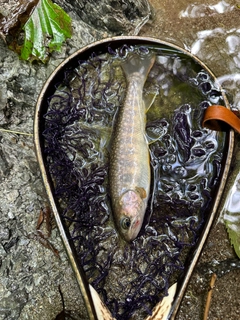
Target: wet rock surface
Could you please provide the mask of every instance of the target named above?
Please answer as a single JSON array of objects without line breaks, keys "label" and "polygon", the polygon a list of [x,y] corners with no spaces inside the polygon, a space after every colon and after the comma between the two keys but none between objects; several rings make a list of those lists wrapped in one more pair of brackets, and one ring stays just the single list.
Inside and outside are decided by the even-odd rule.
[{"label": "wet rock surface", "polygon": [[148,0],[130,0],[126,1],[122,0],[118,1],[114,0],[102,0],[101,2],[97,2],[93,0],[60,0],[54,1],[68,11],[73,12],[83,21],[94,28],[101,31],[105,32],[109,32],[115,35],[121,35],[122,33],[129,34],[137,34],[141,28],[148,20],[151,14],[150,6]]},{"label": "wet rock surface", "polygon": [[[55,227],[48,241],[59,251],[59,258],[41,244],[38,238],[34,236],[40,209],[46,206],[47,201],[34,151],[33,142],[32,134],[34,107],[43,84],[51,73],[67,56],[89,43],[112,34],[132,34],[137,32],[142,20],[150,13],[145,1],[128,1],[129,8],[135,5],[136,9],[128,9],[130,16],[125,13],[120,18],[119,30],[113,30],[115,25],[108,16],[117,11],[120,12],[126,2],[109,1],[95,19],[90,19],[92,12],[85,11],[88,5],[91,10],[93,1],[59,2],[73,18],[73,36],[63,47],[61,53],[54,53],[47,65],[37,64],[31,65],[18,59],[17,55],[8,50],[4,42],[0,39],[0,128],[22,132],[23,134],[0,132],[0,308],[0,319],[19,319],[44,320],[54,319],[62,310],[62,302],[58,288],[60,284],[66,307],[76,319],[87,319],[81,296],[57,230]],[[233,107],[239,107],[238,79],[232,75],[240,72],[239,52],[239,33],[238,29],[239,11],[234,1],[223,2],[211,1],[195,1],[194,5],[185,0],[170,2],[166,1],[150,0],[156,18],[144,26],[140,31],[141,36],[152,36],[174,43],[191,51],[204,61],[220,79],[228,91]],[[216,281],[209,319],[239,319],[239,293],[240,273],[236,257],[231,247],[224,227],[220,220],[213,228],[182,304],[178,319],[202,319],[203,311],[211,273],[216,270],[216,264],[231,259],[237,266],[225,264],[221,269],[222,275]],[[17,2],[0,0],[0,12],[7,15]],[[239,165],[239,140],[237,136],[236,158],[228,184],[228,189]],[[139,12],[136,19],[132,21],[136,12]],[[129,19],[124,28],[124,19]],[[75,9],[77,3],[80,9]]]}]

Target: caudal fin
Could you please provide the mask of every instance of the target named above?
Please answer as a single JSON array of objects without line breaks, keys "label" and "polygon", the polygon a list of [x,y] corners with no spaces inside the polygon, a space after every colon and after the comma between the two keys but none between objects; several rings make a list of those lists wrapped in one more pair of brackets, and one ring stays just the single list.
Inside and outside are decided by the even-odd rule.
[{"label": "caudal fin", "polygon": [[129,53],[126,59],[122,64],[121,66],[123,70],[126,77],[126,80],[129,82],[132,76],[135,76],[142,82],[143,86],[151,69],[155,61],[156,57],[154,54],[150,53],[143,55],[138,54],[134,53]]}]

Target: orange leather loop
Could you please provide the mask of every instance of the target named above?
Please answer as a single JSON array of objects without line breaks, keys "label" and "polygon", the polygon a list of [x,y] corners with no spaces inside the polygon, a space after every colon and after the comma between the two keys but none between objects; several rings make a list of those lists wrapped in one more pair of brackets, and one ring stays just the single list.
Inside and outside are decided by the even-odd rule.
[{"label": "orange leather loop", "polygon": [[234,129],[239,133],[240,133],[240,119],[236,116],[234,112],[230,110],[225,107],[218,105],[212,105],[207,108],[205,112],[203,121],[202,123],[203,127],[206,127],[212,130],[223,131],[227,130],[226,129],[226,124],[233,128]]}]

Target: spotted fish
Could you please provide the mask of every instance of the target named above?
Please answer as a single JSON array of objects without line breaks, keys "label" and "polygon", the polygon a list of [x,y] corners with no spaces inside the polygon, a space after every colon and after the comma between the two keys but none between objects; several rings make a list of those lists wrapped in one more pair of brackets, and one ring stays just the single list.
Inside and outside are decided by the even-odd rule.
[{"label": "spotted fish", "polygon": [[113,214],[118,230],[125,240],[132,241],[137,237],[142,225],[148,201],[150,188],[150,160],[148,144],[145,133],[146,119],[146,108],[143,99],[143,88],[148,75],[155,61],[155,56],[150,53],[143,55],[138,55],[135,53],[130,53],[121,66],[125,75],[127,83],[127,91],[123,107],[120,110],[113,133],[113,137],[110,161],[110,189]]}]

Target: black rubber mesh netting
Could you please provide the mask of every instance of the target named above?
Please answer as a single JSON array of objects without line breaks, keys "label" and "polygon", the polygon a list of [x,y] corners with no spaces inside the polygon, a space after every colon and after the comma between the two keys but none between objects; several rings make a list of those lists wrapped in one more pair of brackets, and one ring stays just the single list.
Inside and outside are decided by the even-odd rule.
[{"label": "black rubber mesh netting", "polygon": [[[159,300],[166,295],[168,289],[184,272],[185,265],[198,238],[211,207],[220,176],[225,137],[223,133],[216,133],[201,127],[201,121],[204,111],[209,104],[222,102],[221,93],[209,75],[195,62],[180,52],[158,48],[149,48],[145,46],[125,46],[115,50],[109,48],[105,54],[93,54],[85,61],[79,60],[78,66],[65,70],[64,80],[56,86],[55,94],[49,98],[48,110],[45,115],[44,146],[47,168],[51,175],[54,185],[54,197],[59,206],[59,213],[67,227],[88,280],[98,292],[116,319],[144,319]],[[146,132],[153,142],[149,145],[151,157],[152,178],[151,193],[143,227],[138,237],[131,243],[127,243],[118,235],[112,215],[108,186],[108,174],[109,156],[112,147],[111,142],[118,110],[123,105],[126,89],[126,83],[121,67],[121,61],[126,58],[130,51],[143,55],[150,50],[155,51],[157,57],[144,88],[144,100],[153,102],[147,114]]]}]

